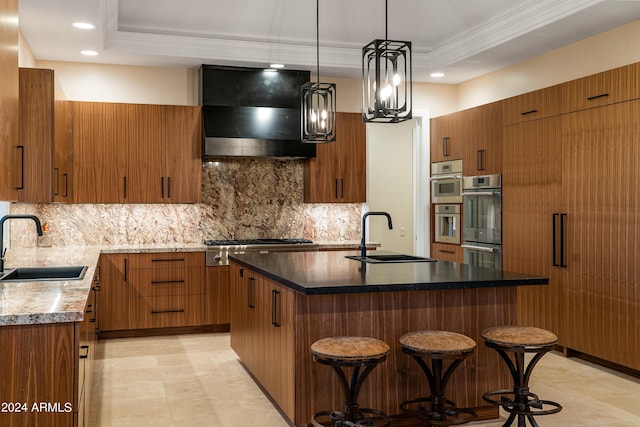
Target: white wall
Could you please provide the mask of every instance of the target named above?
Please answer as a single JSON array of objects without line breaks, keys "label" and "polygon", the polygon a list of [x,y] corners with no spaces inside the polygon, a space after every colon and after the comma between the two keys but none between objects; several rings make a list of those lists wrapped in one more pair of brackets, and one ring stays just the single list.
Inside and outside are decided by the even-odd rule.
[{"label": "white wall", "polygon": [[416,123],[416,119],[396,124],[389,124],[367,123],[367,198],[370,211],[386,211],[391,215],[393,222],[393,230],[388,230],[387,221],[382,217],[368,217],[369,240],[382,243],[381,249],[409,254],[413,254],[414,246],[414,176],[413,133]]}]

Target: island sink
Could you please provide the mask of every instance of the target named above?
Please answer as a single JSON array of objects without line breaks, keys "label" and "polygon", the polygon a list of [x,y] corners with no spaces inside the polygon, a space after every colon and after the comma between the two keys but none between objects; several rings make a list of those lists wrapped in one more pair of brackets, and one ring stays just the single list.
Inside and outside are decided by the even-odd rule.
[{"label": "island sink", "polygon": [[382,254],[380,255],[375,255],[355,256],[346,256],[346,258],[356,260],[363,262],[372,263],[401,263],[424,262],[435,262],[438,260],[429,258],[415,256],[403,254]]},{"label": "island sink", "polygon": [[57,266],[55,267],[24,267],[7,270],[4,275],[0,277],[0,281],[52,281],[75,280],[83,279],[87,269],[87,266]]}]

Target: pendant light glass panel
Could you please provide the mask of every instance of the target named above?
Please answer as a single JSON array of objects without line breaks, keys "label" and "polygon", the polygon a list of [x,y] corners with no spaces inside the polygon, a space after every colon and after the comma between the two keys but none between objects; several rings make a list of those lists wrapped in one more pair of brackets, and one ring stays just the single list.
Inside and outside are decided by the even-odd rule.
[{"label": "pendant light glass panel", "polygon": [[363,57],[362,61],[363,83],[363,120],[368,122],[394,123],[412,119],[412,87],[411,42],[376,39],[364,47],[362,51]]},{"label": "pendant light glass panel", "polygon": [[312,83],[310,82],[302,86],[302,139],[304,142],[325,143],[331,142],[336,140],[335,126],[336,120],[336,85],[331,83]]}]

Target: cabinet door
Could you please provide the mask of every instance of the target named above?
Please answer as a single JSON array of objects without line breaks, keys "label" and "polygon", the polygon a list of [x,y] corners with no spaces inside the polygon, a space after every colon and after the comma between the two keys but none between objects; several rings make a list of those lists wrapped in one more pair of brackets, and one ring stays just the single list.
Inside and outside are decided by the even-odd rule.
[{"label": "cabinet door", "polygon": [[501,120],[502,108],[500,103],[492,103],[460,112],[460,122],[464,149],[463,166],[463,175],[468,176],[502,173],[502,133]]},{"label": "cabinet door", "polygon": [[51,202],[53,197],[53,117],[54,99],[53,70],[29,68],[19,68],[20,122],[19,136],[21,151],[21,172],[22,184],[19,189],[19,201],[37,203],[44,203]]},{"label": "cabinet door", "polygon": [[128,161],[127,186],[126,203],[146,203],[161,202],[169,184],[164,176],[166,157],[166,138],[165,131],[166,119],[165,108],[160,105],[131,104],[127,106],[128,112],[128,120],[121,125],[128,127],[128,135],[129,139],[128,152],[129,156]]},{"label": "cabinet door", "polygon": [[226,324],[230,324],[230,270],[229,266],[222,266],[218,267],[206,267],[206,296],[205,319],[206,324],[213,325]]},{"label": "cabinet door", "polygon": [[430,156],[431,162],[437,162],[441,161],[462,159],[464,155],[461,127],[461,113],[454,113],[448,115],[430,119],[431,138],[430,151]]},{"label": "cabinet door", "polygon": [[563,84],[562,93],[562,113],[578,111],[584,109],[597,107],[625,101],[640,98],[640,62],[617,68],[567,82]]},{"label": "cabinet door", "polygon": [[463,254],[463,250],[460,245],[456,245],[441,243],[431,243],[431,258],[442,260],[455,262],[462,263],[464,262]]},{"label": "cabinet door", "polygon": [[53,196],[55,202],[69,202],[73,201],[73,170],[74,166],[73,143],[73,114],[70,102],[65,100],[56,100],[54,106],[54,163],[53,186]]},{"label": "cabinet door", "polygon": [[127,154],[128,150],[127,119],[127,105],[114,103],[80,102],[73,102],[73,130],[75,163],[74,168],[74,203],[122,203],[126,200],[127,178]]},{"label": "cabinet door", "polygon": [[21,152],[17,147],[19,135],[18,127],[19,121],[19,86],[18,63],[18,0],[4,0],[0,3],[3,17],[0,21],[0,78],[0,124],[0,200],[14,201],[18,199],[18,192],[17,188],[21,186],[19,165]]},{"label": "cabinet door", "polygon": [[550,277],[550,284],[546,286],[518,287],[518,321],[521,325],[541,327],[552,331],[558,335],[562,344],[564,339],[564,330],[561,326],[562,309],[560,303],[562,295],[561,267],[553,265],[553,239],[554,213],[562,213],[561,187],[562,181],[561,117],[548,118],[504,127],[503,162],[503,270]]},{"label": "cabinet door", "polygon": [[502,107],[502,123],[505,125],[519,123],[559,115],[562,110],[562,85],[556,85],[550,87],[530,92],[506,99],[501,103]]},{"label": "cabinet door", "polygon": [[121,330],[129,329],[129,293],[127,281],[127,254],[102,254],[99,261],[100,269],[100,283],[98,320],[98,327],[100,331]]},{"label": "cabinet door", "polygon": [[163,201],[174,203],[195,203],[200,201],[201,195],[201,180],[202,160],[201,156],[202,136],[201,111],[200,107],[182,106],[166,106],[166,168],[164,174],[165,185],[163,191]]},{"label": "cabinet door", "polygon": [[366,127],[362,120],[362,115],[355,113],[337,113],[336,122],[336,141],[330,143],[317,145],[316,157],[305,161],[304,201],[311,203],[358,203],[366,201]]},{"label": "cabinet door", "polygon": [[640,319],[640,270],[637,263],[640,258],[640,215],[640,166],[640,125],[637,120],[640,115],[640,101],[631,101],[574,113],[563,116],[563,198],[566,205],[566,289],[564,309],[567,315],[567,336],[565,346],[634,369],[640,369],[640,334],[637,326]]}]

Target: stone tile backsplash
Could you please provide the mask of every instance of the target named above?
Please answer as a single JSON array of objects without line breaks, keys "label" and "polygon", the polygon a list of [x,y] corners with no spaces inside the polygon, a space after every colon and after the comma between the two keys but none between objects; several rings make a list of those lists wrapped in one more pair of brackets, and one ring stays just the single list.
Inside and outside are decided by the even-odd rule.
[{"label": "stone tile backsplash", "polygon": [[[303,202],[303,164],[302,160],[239,159],[202,163],[202,202],[198,204],[38,204],[11,203],[10,213],[32,213],[50,225],[54,245],[137,244],[200,242],[206,239],[255,238],[306,238],[316,241],[358,241],[360,237],[360,222],[363,204],[307,204]],[[22,247],[30,247],[36,244],[35,228],[32,221],[12,221],[11,226],[11,244]]]}]

